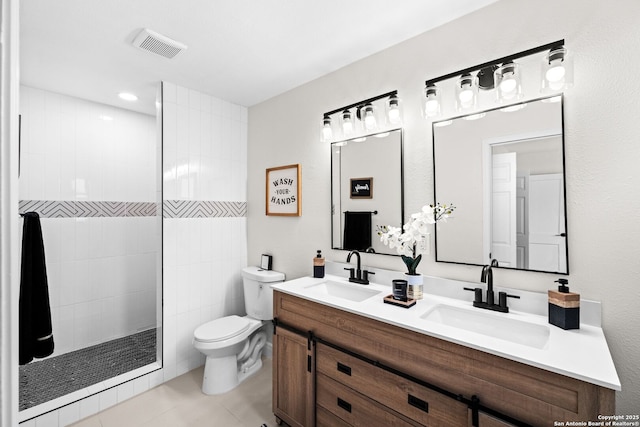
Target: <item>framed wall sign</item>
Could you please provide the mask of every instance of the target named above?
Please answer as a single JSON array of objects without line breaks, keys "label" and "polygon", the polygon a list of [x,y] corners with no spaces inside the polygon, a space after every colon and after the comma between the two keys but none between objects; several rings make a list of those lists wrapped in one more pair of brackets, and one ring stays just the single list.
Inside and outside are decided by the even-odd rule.
[{"label": "framed wall sign", "polygon": [[372,186],[373,184],[373,177],[369,177],[365,178],[350,178],[350,198],[354,199],[363,198],[371,199],[373,196]]},{"label": "framed wall sign", "polygon": [[293,216],[301,216],[301,169],[299,164],[289,165],[266,169],[266,215]]}]

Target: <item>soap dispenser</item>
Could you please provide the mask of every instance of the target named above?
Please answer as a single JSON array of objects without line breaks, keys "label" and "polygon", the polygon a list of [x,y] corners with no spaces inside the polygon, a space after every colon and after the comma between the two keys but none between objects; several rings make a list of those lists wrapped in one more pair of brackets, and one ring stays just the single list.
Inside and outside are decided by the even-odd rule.
[{"label": "soap dispenser", "polygon": [[554,282],[559,283],[558,291],[550,290],[548,292],[549,323],[566,330],[571,329],[579,329],[580,325],[580,295],[569,291],[568,280],[561,278]]},{"label": "soap dispenser", "polygon": [[325,259],[326,258],[322,257],[321,250],[317,250],[317,254],[315,258],[314,256],[313,263],[313,277],[316,278],[323,278],[325,275]]}]

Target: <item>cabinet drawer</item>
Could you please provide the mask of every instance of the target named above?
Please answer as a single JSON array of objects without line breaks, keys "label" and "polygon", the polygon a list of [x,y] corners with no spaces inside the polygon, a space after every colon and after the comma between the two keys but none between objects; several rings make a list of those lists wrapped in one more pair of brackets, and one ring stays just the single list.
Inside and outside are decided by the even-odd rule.
[{"label": "cabinet drawer", "polygon": [[325,409],[339,418],[351,426],[372,427],[404,427],[417,426],[418,424],[411,423],[397,415],[386,410],[375,402],[332,379],[322,374],[318,373],[316,377],[316,402],[318,406]]},{"label": "cabinet drawer", "polygon": [[422,425],[433,426],[450,426],[454,427],[465,425],[468,421],[468,405],[402,377],[318,342],[316,349],[316,371],[336,380],[389,408],[418,422]]}]

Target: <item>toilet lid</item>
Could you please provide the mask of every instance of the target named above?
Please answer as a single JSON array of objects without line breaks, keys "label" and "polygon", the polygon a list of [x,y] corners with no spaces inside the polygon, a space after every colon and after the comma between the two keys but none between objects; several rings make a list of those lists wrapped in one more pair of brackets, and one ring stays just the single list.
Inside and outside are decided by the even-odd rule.
[{"label": "toilet lid", "polygon": [[214,320],[206,323],[200,326],[195,330],[194,335],[195,339],[202,342],[213,342],[225,340],[240,334],[249,328],[250,324],[247,320],[236,315],[232,315]]}]

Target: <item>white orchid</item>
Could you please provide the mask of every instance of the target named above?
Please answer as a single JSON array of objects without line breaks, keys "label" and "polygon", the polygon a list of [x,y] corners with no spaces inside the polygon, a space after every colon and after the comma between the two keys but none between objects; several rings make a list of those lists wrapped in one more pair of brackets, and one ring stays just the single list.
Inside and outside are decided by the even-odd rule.
[{"label": "white orchid", "polygon": [[455,208],[453,205],[442,205],[438,203],[435,205],[427,205],[423,206],[420,212],[412,214],[410,220],[402,228],[390,226],[378,226],[378,232],[381,242],[386,245],[391,249],[395,248],[398,254],[400,254],[408,269],[408,274],[412,275],[416,275],[416,269],[422,257],[422,255],[427,249],[425,244],[426,238],[430,233],[429,226],[440,221],[445,221],[452,213]]}]

